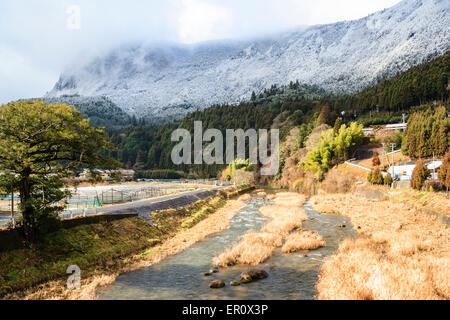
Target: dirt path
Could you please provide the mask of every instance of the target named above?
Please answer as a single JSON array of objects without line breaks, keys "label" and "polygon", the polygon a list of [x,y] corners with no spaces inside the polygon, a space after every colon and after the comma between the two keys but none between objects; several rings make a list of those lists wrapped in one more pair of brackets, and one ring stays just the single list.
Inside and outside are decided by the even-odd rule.
[{"label": "dirt path", "polygon": [[318,286],[318,299],[450,299],[450,233],[446,225],[409,205],[388,200],[375,201],[349,194],[344,195],[340,194],[326,195],[321,194],[310,199],[313,209],[319,212],[334,213],[349,217],[358,234],[358,239],[346,239],[340,245],[337,253],[326,259],[320,271]]}]

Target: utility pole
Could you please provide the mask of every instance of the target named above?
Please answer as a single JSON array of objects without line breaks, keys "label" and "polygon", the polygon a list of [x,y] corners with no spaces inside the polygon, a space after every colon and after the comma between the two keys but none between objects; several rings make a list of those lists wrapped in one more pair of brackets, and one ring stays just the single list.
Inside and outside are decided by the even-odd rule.
[{"label": "utility pole", "polygon": [[396,145],[395,143],[391,143],[392,151],[392,174],[394,179],[395,174],[394,169],[395,171],[394,160],[394,149]]},{"label": "utility pole", "polygon": [[435,179],[435,154],[433,150],[433,179]]},{"label": "utility pole", "polygon": [[11,189],[11,213],[12,227],[14,230],[15,226],[14,211],[14,188],[12,184]]}]

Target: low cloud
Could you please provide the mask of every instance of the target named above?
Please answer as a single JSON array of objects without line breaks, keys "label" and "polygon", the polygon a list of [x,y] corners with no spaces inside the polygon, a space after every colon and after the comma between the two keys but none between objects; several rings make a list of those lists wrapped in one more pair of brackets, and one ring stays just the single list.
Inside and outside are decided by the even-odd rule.
[{"label": "low cloud", "polygon": [[[229,39],[255,37],[292,28],[296,26],[335,22],[341,20],[356,19],[399,2],[399,0],[382,0],[378,1],[344,0],[339,2],[332,0],[279,0],[275,1],[263,0],[170,0],[166,1],[118,0],[1,0],[0,5],[0,83],[0,103],[22,98],[41,96],[52,87],[65,67],[74,63],[87,60],[119,45],[139,42],[154,43],[191,43],[216,39]],[[68,20],[74,11],[67,9],[74,6],[80,9],[80,28],[68,28]]]}]

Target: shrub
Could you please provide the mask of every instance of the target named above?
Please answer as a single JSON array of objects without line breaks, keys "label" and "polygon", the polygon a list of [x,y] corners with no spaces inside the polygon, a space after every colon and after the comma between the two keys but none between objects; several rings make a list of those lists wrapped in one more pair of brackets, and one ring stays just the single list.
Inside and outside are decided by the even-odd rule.
[{"label": "shrub", "polygon": [[367,178],[368,182],[372,183],[373,184],[382,185],[384,184],[384,180],[379,167],[376,167],[375,169],[371,171]]},{"label": "shrub", "polygon": [[323,181],[320,186],[322,190],[326,191],[328,193],[345,193],[349,192],[355,181],[355,176],[347,175],[337,171],[332,170],[328,173]]},{"label": "shrub", "polygon": [[297,186],[301,185],[300,189],[302,194],[309,195],[315,195],[317,192],[318,185],[319,183],[319,179],[314,175],[310,173],[307,173],[304,178],[302,183]]},{"label": "shrub", "polygon": [[38,232],[39,236],[47,234],[51,232],[55,232],[61,228],[61,222],[58,216],[52,215],[44,215],[39,219],[38,226]]},{"label": "shrub", "polygon": [[393,180],[390,174],[391,173],[387,173],[386,177],[385,175],[384,178],[384,185],[390,186],[392,184]]},{"label": "shrub", "polygon": [[427,168],[424,163],[422,159],[419,159],[417,162],[412,174],[411,187],[415,189],[420,190],[430,174],[429,170]]},{"label": "shrub", "polygon": [[446,186],[441,181],[437,180],[428,180],[424,182],[423,186],[426,191],[442,191],[446,190]]}]

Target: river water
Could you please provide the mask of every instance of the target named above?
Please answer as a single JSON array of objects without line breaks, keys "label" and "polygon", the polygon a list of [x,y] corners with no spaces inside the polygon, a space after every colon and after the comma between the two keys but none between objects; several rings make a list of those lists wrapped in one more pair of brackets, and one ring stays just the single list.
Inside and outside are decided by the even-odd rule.
[{"label": "river water", "polygon": [[[171,299],[179,300],[190,299],[196,300],[211,299],[239,299],[246,300],[269,299],[281,300],[314,299],[316,293],[315,286],[320,265],[325,257],[333,253],[344,238],[350,235],[355,236],[350,222],[344,217],[332,214],[319,214],[313,211],[307,201],[303,207],[310,219],[302,224],[305,229],[317,231],[327,243],[326,247],[310,251],[301,251],[288,255],[282,254],[280,249],[276,250],[271,258],[257,268],[263,268],[269,273],[269,277],[263,280],[235,287],[228,285],[231,280],[239,280],[240,273],[249,270],[248,266],[235,266],[228,268],[222,268],[211,276],[204,276],[203,273],[210,270],[213,257],[217,256],[229,247],[243,235],[250,230],[258,231],[268,219],[259,214],[258,210],[261,206],[272,203],[264,198],[253,198],[231,221],[230,228],[222,232],[194,245],[182,252],[167,258],[159,263],[146,268],[120,275],[113,284],[97,291],[99,299]],[[227,285],[221,289],[210,289],[208,285],[211,281],[218,279],[223,280]],[[345,225],[345,228],[339,228],[338,225]]]}]

